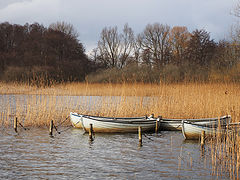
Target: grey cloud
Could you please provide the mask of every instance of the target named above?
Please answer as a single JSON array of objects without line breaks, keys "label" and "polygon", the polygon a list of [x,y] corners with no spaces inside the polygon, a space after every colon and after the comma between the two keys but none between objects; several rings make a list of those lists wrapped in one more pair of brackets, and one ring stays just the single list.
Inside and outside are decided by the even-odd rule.
[{"label": "grey cloud", "polygon": [[7,7],[9,5],[16,3],[20,3],[28,1],[32,1],[30,0],[0,0],[0,9]]},{"label": "grey cloud", "polygon": [[108,26],[118,26],[120,30],[126,22],[138,33],[142,31],[147,24],[157,22],[170,25],[171,26],[187,26],[190,31],[195,29],[204,28],[211,33],[213,37],[221,38],[234,22],[233,18],[230,14],[230,12],[233,7],[233,3],[229,2],[229,0],[203,0],[201,1],[193,0],[112,0],[31,0],[10,0],[6,1],[0,1],[0,22],[8,21],[11,23],[18,23],[23,24],[27,22],[31,23],[36,22],[42,23],[46,26],[57,21],[65,21],[74,25],[79,33],[80,35],[80,40],[84,43],[87,48],[96,45],[99,35],[103,27]]}]

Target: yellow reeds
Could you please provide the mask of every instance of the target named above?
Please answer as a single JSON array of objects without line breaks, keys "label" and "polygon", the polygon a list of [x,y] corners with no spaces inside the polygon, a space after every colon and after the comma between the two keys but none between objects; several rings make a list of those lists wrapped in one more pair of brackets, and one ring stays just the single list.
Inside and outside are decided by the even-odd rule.
[{"label": "yellow reeds", "polygon": [[239,126],[228,126],[225,132],[226,133],[221,134],[221,137],[218,133],[215,137],[210,138],[207,143],[210,148],[208,149],[211,151],[212,167],[212,173],[217,176],[221,175],[221,176],[225,175],[231,179],[239,179],[239,159],[240,143],[240,139],[239,134],[240,136]]},{"label": "yellow reeds", "polygon": [[[11,126],[14,118],[18,116],[18,121],[27,126],[48,126],[51,120],[56,124],[60,123],[68,116],[71,111],[87,114],[118,117],[119,116],[125,117],[149,115],[153,113],[156,116],[160,115],[166,118],[194,118],[215,117],[223,115],[232,115],[232,122],[240,122],[240,84],[231,83],[227,84],[223,83],[206,83],[174,84],[146,84],[142,83],[128,84],[99,84],[77,83],[56,84],[49,87],[45,87],[39,88],[35,86],[31,86],[13,83],[12,84],[0,83],[0,94],[5,94],[5,100],[0,102],[1,113],[0,116],[0,126]],[[211,139],[205,144],[211,149],[212,167],[212,173],[216,174],[228,172],[231,178],[239,177],[240,153],[240,141],[239,132],[230,128],[224,136],[216,136],[215,139]],[[181,159],[178,164],[181,166]]]},{"label": "yellow reeds", "polygon": [[[228,84],[221,83],[217,84],[192,83],[188,84],[145,84],[141,83],[131,84],[99,84],[77,83],[56,84],[45,88],[39,88],[31,86],[16,84],[8,84],[0,83],[0,94],[15,94],[15,110],[12,109],[12,105],[5,102],[4,106],[11,108],[3,111],[4,117],[14,116],[22,117],[27,125],[36,125],[34,126],[48,125],[51,119],[61,119],[68,115],[70,111],[76,111],[82,113],[87,113],[106,116],[140,116],[148,114],[153,114],[171,118],[190,118],[213,117],[230,114],[234,121],[238,121],[240,110],[240,84],[236,84],[232,83]],[[10,122],[5,122],[2,117],[0,122],[4,121],[4,125]],[[23,101],[23,94],[25,99]]]}]

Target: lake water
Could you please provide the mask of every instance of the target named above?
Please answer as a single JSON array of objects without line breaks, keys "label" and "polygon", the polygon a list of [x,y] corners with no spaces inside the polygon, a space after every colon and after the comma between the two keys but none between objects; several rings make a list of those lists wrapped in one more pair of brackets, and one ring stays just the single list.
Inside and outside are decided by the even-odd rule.
[{"label": "lake water", "polygon": [[41,110],[39,107],[50,110],[61,112],[67,112],[66,116],[70,114],[68,113],[73,110],[80,111],[101,111],[103,105],[105,109],[113,109],[117,108],[117,106],[121,101],[125,101],[133,103],[138,104],[140,101],[146,107],[150,101],[155,98],[151,97],[137,97],[131,96],[122,98],[121,96],[59,96],[37,95],[0,95],[0,113],[4,114],[5,113],[9,114],[13,116],[16,115],[16,111],[23,117],[29,109],[34,112]]},{"label": "lake water", "polygon": [[[143,136],[143,145],[141,148],[138,143],[138,134],[96,134],[93,142],[89,141],[89,137],[80,129],[69,128],[66,132],[66,127],[61,127],[58,131],[64,131],[60,134],[55,133],[53,138],[49,136],[48,128],[31,128],[25,131],[19,127],[19,132],[15,133],[13,128],[8,128],[0,127],[0,179],[214,179],[218,178],[223,179],[229,179],[229,177],[221,176],[217,176],[213,173],[211,165],[211,158],[208,151],[202,154],[199,142],[193,141],[184,141],[181,132],[177,132],[163,131],[157,134],[154,133]],[[35,107],[42,100],[42,96],[4,95],[0,95],[0,106],[1,114],[0,118],[4,118],[4,111],[10,111],[14,116],[16,109],[16,102],[21,102],[24,107],[29,98],[35,98],[36,102]],[[78,97],[56,96],[56,104],[61,104],[61,109],[69,106],[68,102],[72,102],[74,107],[77,107],[77,102],[82,99],[88,102],[83,108],[95,108],[93,101],[102,100],[102,97]],[[113,97],[117,103],[120,97]]]},{"label": "lake water", "polygon": [[[17,135],[12,129],[2,129],[0,139],[0,179],[215,179],[209,166],[209,154],[202,155],[200,149],[199,142],[184,141],[181,132],[173,132],[167,131],[156,134],[146,134],[143,138],[143,145],[141,148],[138,143],[138,134],[95,134],[95,138],[93,142],[89,141],[88,134],[84,134],[83,130],[71,128],[60,134],[54,134],[54,137],[50,137],[48,133],[48,129],[36,128],[32,128],[29,130],[20,130]],[[66,129],[63,126],[62,130]]]}]

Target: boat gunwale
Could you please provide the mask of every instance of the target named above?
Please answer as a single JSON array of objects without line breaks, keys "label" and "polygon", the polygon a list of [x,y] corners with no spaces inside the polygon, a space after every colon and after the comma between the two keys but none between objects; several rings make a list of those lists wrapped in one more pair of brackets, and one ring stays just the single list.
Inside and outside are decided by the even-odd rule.
[{"label": "boat gunwale", "polygon": [[[218,124],[219,126],[219,122],[217,121],[216,123],[210,124],[199,124],[192,122],[183,120],[182,122],[182,126],[184,123],[189,124],[190,124],[196,127],[196,126],[204,128],[214,129],[218,129],[219,128]],[[221,129],[222,128],[226,128],[227,127],[227,123],[225,124],[220,124]],[[213,126],[213,125],[217,125],[217,126]]]},{"label": "boat gunwale", "polygon": [[99,116],[90,115],[75,113],[76,112],[71,112],[71,114],[81,117],[92,117],[99,118],[114,119],[130,119],[128,120],[135,119],[145,119],[150,118],[146,116],[136,117],[113,117]]},{"label": "boat gunwale", "polygon": [[163,123],[167,122],[165,123],[170,122],[175,122],[190,121],[196,122],[207,121],[215,121],[220,119],[221,120],[227,119],[231,119],[231,115],[226,115],[224,116],[212,118],[208,118],[192,119],[173,119],[161,118],[160,120],[161,124],[163,121]]},{"label": "boat gunwale", "polygon": [[[120,118],[114,119],[116,118],[100,119],[96,119],[91,117],[93,116],[88,116],[84,115],[74,114],[72,113],[73,116],[76,116],[81,118],[81,117],[96,121],[110,123],[114,123],[131,124],[152,124],[157,123],[155,122],[160,120],[156,119],[141,119],[137,118],[131,119],[133,118],[123,119],[121,120]],[[93,117],[97,117],[99,116],[95,116]],[[101,117],[99,118],[103,118],[105,117]]]}]

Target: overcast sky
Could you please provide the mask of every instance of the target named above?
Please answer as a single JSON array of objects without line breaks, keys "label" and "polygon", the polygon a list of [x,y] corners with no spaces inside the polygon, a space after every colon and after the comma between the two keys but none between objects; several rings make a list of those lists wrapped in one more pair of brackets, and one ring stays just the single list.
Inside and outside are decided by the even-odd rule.
[{"label": "overcast sky", "polygon": [[121,30],[124,24],[127,23],[132,27],[135,33],[142,32],[147,24],[151,24],[157,22],[161,24],[166,24],[172,26],[186,26],[190,32],[196,29],[204,29],[210,33],[211,37],[217,40],[225,38],[229,33],[231,26],[238,20],[231,13],[237,1],[238,0],[0,0],[0,23],[8,21],[8,22],[14,24],[21,24],[38,22],[46,27],[50,24],[59,21],[64,21],[73,25],[78,32],[80,40],[88,51],[96,46],[101,30],[107,26],[117,26]]}]

